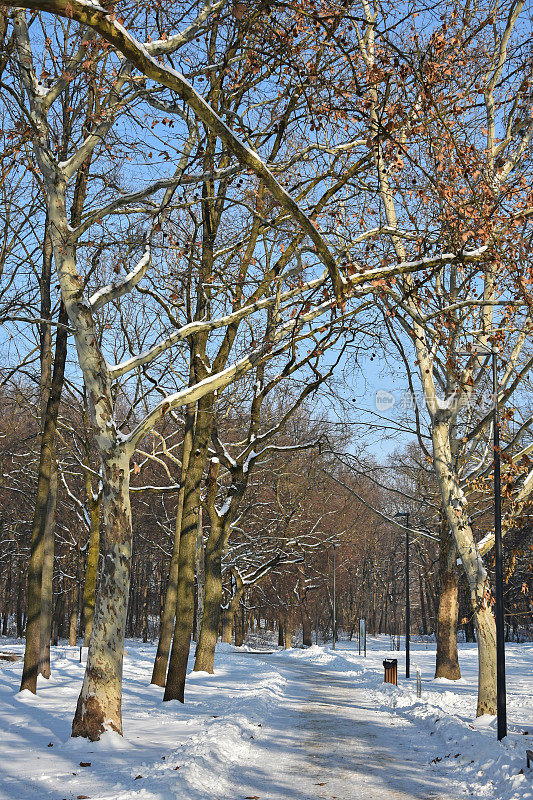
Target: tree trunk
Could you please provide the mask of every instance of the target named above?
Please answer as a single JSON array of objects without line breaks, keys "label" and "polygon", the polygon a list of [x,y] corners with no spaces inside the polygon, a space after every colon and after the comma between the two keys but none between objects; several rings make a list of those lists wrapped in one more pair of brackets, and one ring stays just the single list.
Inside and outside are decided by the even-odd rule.
[{"label": "tree trunk", "polygon": [[165,701],[176,699],[183,703],[188,660],[194,619],[194,584],[196,543],[198,527],[198,516],[200,504],[200,489],[207,456],[207,447],[213,425],[213,396],[205,396],[198,403],[194,434],[184,487],[183,513],[179,549],[176,615],[174,633],[164,696]]},{"label": "tree trunk", "polygon": [[55,439],[60,400],[63,383],[67,344],[67,320],[63,305],[61,304],[59,316],[60,325],[57,332],[54,370],[46,410],[41,440],[38,483],[32,526],[30,559],[28,571],[26,642],[24,664],[20,689],[36,693],[39,664],[41,633],[41,607],[42,577],[46,523],[48,518],[47,511],[50,488],[50,482],[55,451]]},{"label": "tree trunk", "polygon": [[198,521],[198,510],[200,499],[199,487],[203,469],[203,462],[193,464],[186,479],[183,512],[183,521],[180,538],[178,571],[177,604],[174,633],[164,696],[165,701],[176,699],[184,703],[184,691],[191,637],[193,629],[194,605],[194,580],[196,541]]},{"label": "tree trunk", "polygon": [[23,600],[24,588],[23,567],[18,542],[17,543],[17,588],[16,611],[16,634],[18,639],[22,638],[24,633],[23,618]]},{"label": "tree trunk", "polygon": [[[223,535],[222,527],[216,518],[211,520],[211,528],[205,550],[205,598],[203,616],[198,644],[196,649],[194,671],[204,671],[212,674],[214,670],[214,656],[220,622],[222,595],[222,585],[221,552],[220,547]],[[231,627],[228,638],[231,642]]]},{"label": "tree trunk", "polygon": [[278,647],[284,647],[285,638],[284,631],[284,623],[283,616],[280,614],[278,618]]},{"label": "tree trunk", "polygon": [[[8,573],[6,580],[4,592],[4,603],[2,623],[2,635],[7,637],[9,630],[9,621],[11,602],[11,594],[12,574],[11,559],[9,560]],[[2,526],[0,521],[0,534]]]},{"label": "tree trunk", "polygon": [[191,490],[189,498],[185,498],[183,525],[181,530],[178,575],[177,606],[174,633],[164,696],[165,701],[176,699],[184,703],[184,691],[191,637],[193,629],[194,613],[194,570],[199,492]]},{"label": "tree trunk", "polygon": [[148,613],[147,609],[148,605],[148,569],[146,569],[144,575],[144,584],[142,592],[142,639],[143,643],[147,643],[148,639]]},{"label": "tree trunk", "polygon": [[473,619],[470,615],[464,627],[465,635],[465,639],[467,643],[475,643],[476,641],[474,624]]},{"label": "tree trunk", "polygon": [[44,526],[44,543],[42,577],[41,604],[40,631],[40,647],[39,672],[43,677],[48,679],[51,673],[50,660],[50,646],[52,622],[53,600],[54,539],[54,532],[58,485],[58,466],[54,447],[51,470],[48,500],[46,511],[46,518]]},{"label": "tree trunk", "polygon": [[223,641],[231,644],[231,638],[232,630],[235,626],[235,643],[237,646],[238,638],[237,628],[241,625],[237,617],[237,612],[241,610],[241,599],[245,590],[245,586],[239,575],[235,573],[234,578],[236,583],[235,588],[235,592],[227,607],[223,612]]},{"label": "tree trunk", "polygon": [[477,548],[465,509],[465,500],[457,480],[449,443],[449,419],[440,417],[439,411],[435,417],[432,433],[435,467],[447,520],[454,537],[468,583],[474,614],[478,646],[478,689],[477,716],[496,713],[496,630],[494,617],[490,608],[491,596],[488,576]]},{"label": "tree trunk", "polygon": [[439,557],[439,600],[438,609],[436,663],[435,678],[443,677],[452,680],[458,680],[461,676],[458,658],[457,635],[458,611],[458,580],[456,563],[457,555],[457,548],[448,530],[447,523],[441,526]]},{"label": "tree trunk", "polygon": [[306,608],[305,608],[303,603],[301,608],[302,622],[302,626],[303,646],[306,647],[312,646],[312,627],[310,618]]},{"label": "tree trunk", "polygon": [[196,565],[196,613],[195,636],[195,641],[199,640],[203,617],[205,604],[205,565],[203,541],[202,506],[200,506],[198,512],[198,524],[195,559]]},{"label": "tree trunk", "polygon": [[135,638],[135,633],[134,623],[135,621],[135,600],[137,588],[136,572],[135,569],[131,572],[127,612],[126,625],[126,636],[129,638]]},{"label": "tree trunk", "polygon": [[289,650],[292,646],[292,613],[292,609],[289,608],[285,618],[285,635],[284,648]]},{"label": "tree trunk", "polygon": [[151,683],[162,687],[165,687],[168,660],[176,611],[179,562],[179,551],[185,489],[185,483],[193,439],[195,412],[195,406],[189,404],[186,408],[184,438],[182,452],[182,463],[180,483],[177,505],[174,542],[160,628],[160,632],[157,651],[152,675]]},{"label": "tree trunk", "polygon": [[58,597],[55,604],[52,623],[52,644],[56,647],[58,644],[59,638],[61,638],[63,634],[64,614],[65,596],[60,585]]},{"label": "tree trunk", "polygon": [[[50,678],[50,625],[52,609],[54,544],[54,526],[55,504],[57,493],[57,462],[55,450],[55,437],[54,435],[51,463],[48,499],[45,518],[43,522],[43,558],[41,582],[41,605],[39,661],[39,674],[46,678]],[[41,407],[41,433],[43,432],[46,418],[48,400],[50,396],[53,358],[52,353],[52,325],[44,322],[40,326],[40,371]],[[45,221],[45,232],[40,286],[41,316],[43,320],[52,320],[51,293],[52,267],[53,257],[49,227],[48,216]]]},{"label": "tree trunk", "polygon": [[96,587],[100,546],[100,517],[101,493],[93,498],[91,483],[89,478],[88,483],[88,501],[90,505],[90,529],[83,596],[82,606],[84,646],[88,648],[91,635],[94,616]]},{"label": "tree trunk", "polygon": [[232,643],[233,615],[233,614],[228,607],[222,611],[222,642],[230,644]]},{"label": "tree trunk", "polygon": [[76,579],[74,579],[71,590],[69,621],[69,646],[75,647],[77,643],[78,612],[78,588]]},{"label": "tree trunk", "polygon": [[234,643],[236,647],[242,647],[244,643],[244,608],[241,600],[235,609],[234,614]]},{"label": "tree trunk", "polygon": [[130,579],[132,534],[129,492],[129,456],[125,450],[117,447],[102,463],[103,488],[102,505],[105,539],[105,551],[96,600],[92,633],[89,646],[87,665],[72,727],[72,736],[85,736],[93,741],[99,739],[103,731],[110,728],[122,734],[121,693],[124,640]]}]

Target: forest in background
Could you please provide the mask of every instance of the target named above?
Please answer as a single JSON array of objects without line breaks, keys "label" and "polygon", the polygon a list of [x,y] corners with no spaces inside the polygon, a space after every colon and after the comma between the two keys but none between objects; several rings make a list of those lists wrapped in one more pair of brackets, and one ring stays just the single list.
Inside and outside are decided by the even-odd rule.
[{"label": "forest in background", "polygon": [[[262,624],[272,631],[283,628],[278,641],[290,647],[289,631],[297,644],[330,641],[333,635],[333,543],[336,547],[337,636],[356,638],[359,619],[365,618],[369,633],[405,634],[404,532],[391,519],[398,504],[411,508],[416,525],[435,538],[419,535],[411,538],[411,628],[413,636],[437,633],[439,586],[438,516],[432,508],[429,490],[426,503],[419,501],[421,465],[416,447],[408,447],[380,465],[373,459],[353,459],[353,470],[313,443],[328,432],[327,420],[309,421],[311,414],[300,413],[283,436],[284,445],[312,442],[314,447],[288,456],[273,453],[257,471],[247,492],[245,510],[222,562],[223,604],[231,618],[224,635],[238,643],[247,631],[257,632]],[[0,595],[2,636],[23,637],[26,619],[26,586],[33,505],[37,483],[39,431],[36,398],[20,390],[3,398],[1,421],[2,526]],[[158,638],[173,543],[178,480],[173,459],[164,460],[160,437],[154,437],[152,447],[138,464],[132,499],[133,534],[132,575],[125,635],[151,641]],[[87,451],[72,437],[73,408],[65,407],[65,435],[58,453],[60,481],[56,514],[51,633],[52,645],[65,638],[72,644],[87,643],[95,596],[86,588],[91,526],[91,500],[85,475],[80,466],[80,454]],[[531,640],[531,525],[526,524],[508,537],[506,544],[506,633],[510,641]],[[199,636],[204,578],[199,564],[204,539],[209,533],[209,517],[202,516],[198,530],[196,559],[194,640]],[[472,613],[466,585],[460,584],[458,623],[467,641],[475,640]],[[235,574],[245,583],[242,594],[237,593]],[[400,498],[387,487],[402,488]],[[179,419],[172,440],[180,433]],[[485,528],[490,528],[490,505]]]},{"label": "forest in background", "polygon": [[[50,642],[63,637],[89,645],[87,669],[73,724],[73,735],[96,739],[108,728],[121,732],[122,657],[125,635],[159,639],[152,682],[165,688],[164,700],[184,700],[191,637],[195,643],[195,669],[212,672],[217,637],[238,642],[261,619],[278,628],[285,645],[301,627],[303,643],[333,634],[332,557],[336,553],[337,627],[350,637],[362,616],[372,632],[398,634],[404,624],[405,510],[410,514],[412,633],[437,634],[436,676],[458,679],[457,627],[479,646],[478,714],[494,713],[496,696],[493,597],[493,406],[498,405],[504,515],[507,636],[531,636],[532,351],[531,160],[533,81],[529,10],[523,0],[500,3],[338,3],[214,2],[98,5],[87,0],[31,0],[3,7],[0,30],[2,102],[0,311],[2,352],[0,394],[1,632],[27,637],[21,689],[37,690],[37,675],[50,676]],[[376,410],[364,422],[351,395],[360,396],[375,361],[405,384],[412,401],[390,418]],[[399,446],[385,460],[368,443],[399,435]],[[493,350],[498,354],[498,392],[491,392]]]}]

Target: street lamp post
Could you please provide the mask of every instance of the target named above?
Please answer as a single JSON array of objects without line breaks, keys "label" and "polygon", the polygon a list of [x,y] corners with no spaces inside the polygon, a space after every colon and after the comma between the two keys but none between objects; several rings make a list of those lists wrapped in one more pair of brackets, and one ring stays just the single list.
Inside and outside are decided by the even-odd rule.
[{"label": "street lamp post", "polygon": [[494,490],[495,504],[494,508],[495,528],[495,583],[496,605],[496,636],[497,658],[497,737],[499,741],[507,736],[506,697],[504,619],[503,576],[503,560],[501,518],[501,489],[499,424],[497,358],[498,352],[497,348],[492,348],[493,395],[493,429],[494,451]]},{"label": "street lamp post", "polygon": [[410,679],[410,584],[409,536],[409,512],[399,512],[394,516],[398,518],[405,517],[406,540],[405,547],[405,641],[406,663],[406,678]]},{"label": "street lamp post", "polygon": [[332,649],[335,650],[336,640],[336,545],[337,544],[333,543],[333,640]]},{"label": "street lamp post", "polygon": [[497,739],[502,740],[507,734],[505,658],[504,604],[503,587],[503,556],[501,522],[501,488],[500,441],[499,436],[500,430],[498,397],[499,391],[497,371],[497,359],[499,352],[498,347],[490,347],[483,345],[474,345],[471,350],[459,351],[460,354],[470,355],[481,354],[492,356],[493,410],[494,485],[494,515],[495,537],[495,603],[497,678]]}]

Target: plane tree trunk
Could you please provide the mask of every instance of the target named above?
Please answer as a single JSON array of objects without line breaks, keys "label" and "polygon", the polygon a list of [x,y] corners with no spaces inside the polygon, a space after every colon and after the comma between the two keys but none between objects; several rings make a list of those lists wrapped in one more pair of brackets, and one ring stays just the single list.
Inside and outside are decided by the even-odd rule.
[{"label": "plane tree trunk", "polygon": [[439,587],[436,658],[435,679],[440,677],[455,681],[461,677],[458,657],[457,636],[458,614],[458,579],[456,562],[457,558],[457,548],[446,524],[441,525],[439,556]]},{"label": "plane tree trunk", "polygon": [[130,578],[132,532],[129,493],[129,457],[120,447],[110,453],[102,461],[103,490],[102,499],[102,511],[105,533],[105,549],[97,596],[86,671],[72,727],[72,735],[97,740],[107,728],[122,733],[121,697],[123,652]]},{"label": "plane tree trunk", "polygon": [[88,501],[90,505],[90,529],[83,594],[82,609],[84,646],[88,648],[92,630],[94,615],[98,565],[100,550],[100,520],[101,494],[93,495],[91,483],[88,478]]},{"label": "plane tree trunk", "polygon": [[449,416],[437,412],[433,425],[433,444],[435,467],[448,524],[452,532],[467,580],[473,608],[478,647],[478,691],[477,716],[496,713],[496,630],[494,617],[491,608],[491,593],[488,575],[476,545],[471,527],[465,509],[465,500],[458,481],[449,443]]}]

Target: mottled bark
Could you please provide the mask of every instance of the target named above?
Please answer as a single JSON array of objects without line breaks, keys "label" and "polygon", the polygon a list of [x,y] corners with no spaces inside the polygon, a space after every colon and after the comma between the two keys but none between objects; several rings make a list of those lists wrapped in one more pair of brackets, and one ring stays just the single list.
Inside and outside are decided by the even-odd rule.
[{"label": "mottled bark", "polygon": [[458,680],[461,676],[458,658],[457,635],[458,613],[458,579],[456,562],[457,558],[457,548],[453,539],[449,532],[447,524],[441,525],[439,556],[439,592],[436,659],[435,678],[443,677],[452,680]]},{"label": "mottled bark", "polygon": [[477,716],[496,713],[496,630],[494,617],[491,610],[491,595],[488,575],[476,546],[474,538],[465,509],[465,500],[457,480],[449,443],[450,416],[437,411],[433,425],[433,446],[435,467],[448,524],[452,532],[467,579],[474,613],[478,647],[478,689]]},{"label": "mottled bark", "polygon": [[80,295],[80,284],[76,266],[75,244],[72,240],[66,212],[66,178],[54,169],[45,153],[37,149],[40,168],[46,180],[48,210],[50,219],[55,261],[63,299],[69,319],[72,324],[79,362],[82,367],[96,443],[101,461],[103,493],[102,499],[105,545],[105,552],[85,675],[73,723],[72,735],[97,739],[104,730],[110,728],[121,732],[121,686],[125,620],[129,588],[131,548],[131,520],[129,498],[129,467],[130,447],[118,431],[113,414],[113,402],[108,368],[101,350],[96,345],[97,335],[90,308]]},{"label": "mottled bark", "polygon": [[494,616],[489,604],[478,604],[475,614],[475,626],[478,648],[478,690],[477,717],[485,714],[496,715],[496,632]]},{"label": "mottled bark", "polygon": [[83,624],[84,646],[88,647],[91,635],[94,616],[97,575],[100,549],[100,517],[101,495],[93,497],[89,481],[88,501],[90,505],[90,530],[86,566],[82,606]]},{"label": "mottled bark", "polygon": [[119,448],[102,461],[103,492],[102,497],[102,510],[105,541],[102,567],[96,601],[92,633],[89,646],[87,666],[72,728],[72,735],[97,740],[107,728],[122,733],[121,694],[124,641],[130,578],[131,552],[131,516],[129,496],[129,457]]}]

